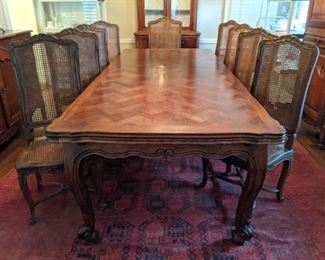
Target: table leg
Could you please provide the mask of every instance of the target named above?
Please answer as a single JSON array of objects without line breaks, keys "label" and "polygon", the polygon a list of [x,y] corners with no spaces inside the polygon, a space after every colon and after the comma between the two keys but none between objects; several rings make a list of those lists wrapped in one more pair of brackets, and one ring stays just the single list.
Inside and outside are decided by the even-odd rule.
[{"label": "table leg", "polygon": [[235,222],[235,226],[232,232],[232,237],[234,241],[239,244],[243,244],[246,240],[250,240],[252,237],[254,232],[252,227],[250,223],[251,219],[254,202],[258,194],[262,187],[265,178],[267,163],[267,145],[257,145],[252,147],[249,152],[246,156],[248,160],[249,164],[249,168],[246,179],[245,184],[242,190],[237,207],[236,214]]},{"label": "table leg", "polygon": [[95,228],[95,218],[91,200],[87,186],[85,182],[85,178],[83,178],[81,168],[81,162],[83,157],[79,149],[79,144],[70,144],[68,143],[63,146],[64,155],[64,159],[65,175],[72,191],[75,199],[81,211],[84,223],[79,229],[78,234],[78,238],[86,240],[90,244],[99,243],[99,235]]}]

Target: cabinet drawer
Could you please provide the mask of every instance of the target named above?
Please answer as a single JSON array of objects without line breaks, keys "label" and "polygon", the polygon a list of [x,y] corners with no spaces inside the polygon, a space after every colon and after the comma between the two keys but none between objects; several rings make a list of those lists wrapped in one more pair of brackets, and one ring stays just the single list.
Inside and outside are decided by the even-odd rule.
[{"label": "cabinet drawer", "polygon": [[185,37],[183,36],[181,40],[181,47],[184,48],[198,48],[197,39],[197,37]]}]

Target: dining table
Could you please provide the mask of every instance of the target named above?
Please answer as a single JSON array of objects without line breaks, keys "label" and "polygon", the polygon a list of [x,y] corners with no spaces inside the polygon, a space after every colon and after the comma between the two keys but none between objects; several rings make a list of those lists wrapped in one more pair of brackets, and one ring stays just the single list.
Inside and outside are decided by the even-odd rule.
[{"label": "dining table", "polygon": [[232,234],[232,239],[235,243],[242,244],[253,237],[253,230],[251,222],[254,202],[263,184],[266,173],[268,145],[285,143],[285,129],[267,113],[263,107],[251,94],[240,81],[210,49],[127,49],[114,59],[111,63],[79,96],[66,110],[63,114],[52,122],[46,129],[47,136],[50,141],[63,143],[64,174],[82,214],[83,223],[78,232],[87,230],[86,241],[94,244],[100,240],[95,227],[94,210],[86,181],[82,173],[82,162],[93,155],[111,159],[135,156],[154,159],[159,158],[172,158],[194,156],[211,159],[222,159],[232,156],[238,156],[247,160],[248,166],[247,176],[239,197]]}]

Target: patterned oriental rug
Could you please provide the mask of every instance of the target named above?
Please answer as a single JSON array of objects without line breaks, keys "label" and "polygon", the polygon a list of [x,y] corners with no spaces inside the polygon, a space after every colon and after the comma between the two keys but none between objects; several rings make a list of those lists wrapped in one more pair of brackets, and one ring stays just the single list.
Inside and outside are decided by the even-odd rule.
[{"label": "patterned oriental rug", "polygon": [[[214,188],[211,182],[203,189],[197,188],[195,184],[200,182],[202,175],[201,158],[187,158],[176,160],[150,160],[133,158],[123,161],[124,167],[118,167],[116,163],[111,164],[112,173],[107,173],[105,188],[111,199],[111,205],[103,210],[96,209],[97,227],[102,239],[100,244],[89,246],[75,238],[77,229],[82,222],[79,210],[71,194],[66,193],[38,206],[37,211],[38,223],[32,227],[28,225],[28,211],[19,189],[15,169],[6,175],[0,182],[0,259],[145,259],[216,259],[220,260],[243,259],[325,259],[325,171],[315,162],[301,145],[297,144],[294,165],[285,190],[286,200],[281,203],[276,202],[274,194],[261,192],[256,202],[253,218],[253,224],[256,233],[253,239],[242,246],[235,246],[230,242],[232,224],[234,220],[236,206],[240,190],[236,187],[220,180]],[[274,173],[268,175],[268,183],[276,180]],[[214,161],[214,167],[219,169],[223,167],[220,162]]]}]

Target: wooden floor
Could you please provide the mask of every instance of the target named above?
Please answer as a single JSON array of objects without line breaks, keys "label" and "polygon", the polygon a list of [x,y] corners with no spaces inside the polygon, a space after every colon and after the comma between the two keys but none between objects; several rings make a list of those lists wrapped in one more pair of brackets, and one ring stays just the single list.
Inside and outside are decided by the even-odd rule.
[{"label": "wooden floor", "polygon": [[[0,178],[4,176],[11,169],[15,167],[15,162],[20,152],[24,149],[25,143],[23,138],[19,133],[11,139],[11,141],[0,147]],[[320,150],[317,145],[317,131],[312,127],[303,122],[300,130],[298,134],[298,140],[309,152],[322,167],[325,168],[325,150]]]}]

